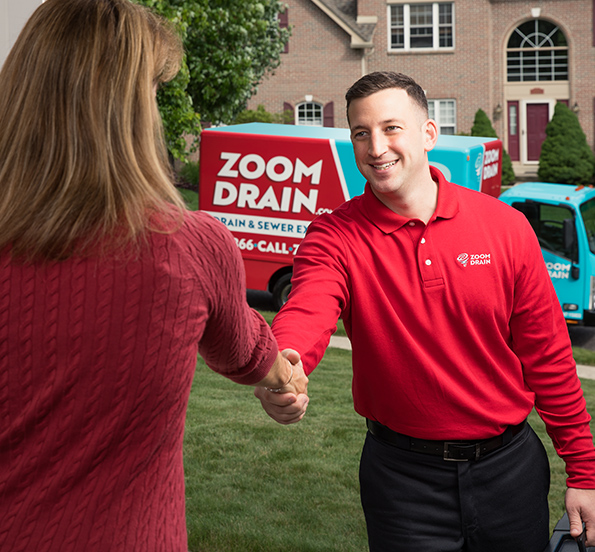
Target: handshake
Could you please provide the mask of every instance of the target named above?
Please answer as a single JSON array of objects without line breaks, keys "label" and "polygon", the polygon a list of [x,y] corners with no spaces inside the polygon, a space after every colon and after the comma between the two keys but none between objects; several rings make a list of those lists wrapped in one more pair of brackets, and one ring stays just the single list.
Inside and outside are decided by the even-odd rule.
[{"label": "handshake", "polygon": [[[253,393],[259,399],[266,413],[278,423],[286,425],[300,421],[305,414],[309,400],[307,393],[308,379],[304,371],[299,353],[291,349],[284,349],[278,356],[267,377],[260,382]],[[284,381],[281,387],[275,387],[274,381]],[[291,374],[283,379],[279,374]]]}]

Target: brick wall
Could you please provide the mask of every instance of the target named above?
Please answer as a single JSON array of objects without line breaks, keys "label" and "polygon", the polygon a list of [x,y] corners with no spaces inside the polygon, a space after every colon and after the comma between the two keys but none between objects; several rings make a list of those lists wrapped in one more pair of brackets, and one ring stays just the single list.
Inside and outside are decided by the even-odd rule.
[{"label": "brick wall", "polygon": [[[556,97],[552,99],[566,99],[571,107],[576,102],[579,107],[579,119],[592,147],[595,141],[594,113],[595,93],[594,0],[455,0],[455,47],[453,51],[414,53],[388,51],[387,4],[380,0],[358,0],[358,15],[377,16],[378,21],[373,39],[374,50],[351,49],[351,36],[311,0],[285,0],[289,7],[289,23],[293,30],[288,53],[282,55],[282,65],[260,85],[257,94],[250,100],[250,109],[262,104],[271,112],[281,112],[284,101],[296,105],[308,95],[321,104],[334,103],[334,126],[347,127],[344,111],[344,94],[347,88],[362,75],[362,71],[395,70],[411,75],[425,88],[429,99],[455,99],[457,108],[457,132],[469,132],[477,109],[482,108],[492,120],[498,135],[506,141],[506,100],[516,93],[520,102],[534,100],[530,91],[540,87],[533,86],[511,91],[506,79],[506,45],[511,32],[520,24],[532,18],[532,9],[537,5],[542,9],[539,17],[551,21],[563,30],[569,42],[569,83],[552,91],[555,96],[566,93],[568,97]],[[493,116],[498,104],[504,109],[501,118]],[[550,93],[545,85],[545,94]]]},{"label": "brick wall", "polygon": [[272,75],[268,75],[259,86],[257,95],[250,100],[248,108],[255,109],[260,103],[271,113],[281,113],[284,102],[294,105],[305,100],[305,95],[313,95],[313,100],[325,105],[333,101],[334,113],[334,127],[348,127],[344,111],[344,95],[348,87],[361,76],[361,51],[350,48],[350,36],[310,0],[284,0],[288,7],[288,21],[293,30],[289,43],[288,53],[282,54],[282,62]]}]

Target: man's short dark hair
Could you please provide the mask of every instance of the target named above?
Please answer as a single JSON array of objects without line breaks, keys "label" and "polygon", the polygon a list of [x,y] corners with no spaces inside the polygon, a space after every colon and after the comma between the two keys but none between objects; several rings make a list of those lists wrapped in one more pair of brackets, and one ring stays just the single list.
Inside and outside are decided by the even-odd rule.
[{"label": "man's short dark hair", "polygon": [[405,90],[409,96],[422,110],[426,117],[428,116],[428,105],[426,96],[424,91],[415,80],[408,76],[401,73],[386,71],[370,73],[362,77],[351,86],[346,93],[345,97],[346,101],[347,119],[349,120],[348,110],[350,105],[353,100],[366,97],[372,94],[382,90],[394,88]]}]

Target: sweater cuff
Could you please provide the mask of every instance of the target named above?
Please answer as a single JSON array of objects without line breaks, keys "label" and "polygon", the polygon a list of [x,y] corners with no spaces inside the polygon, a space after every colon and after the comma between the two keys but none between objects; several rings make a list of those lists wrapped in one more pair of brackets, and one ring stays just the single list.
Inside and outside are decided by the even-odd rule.
[{"label": "sweater cuff", "polygon": [[234,374],[226,374],[228,378],[236,383],[246,385],[254,385],[266,377],[273,365],[277,357],[279,350],[276,339],[273,335],[269,325],[257,311],[252,310],[255,338],[255,345],[248,363]]}]

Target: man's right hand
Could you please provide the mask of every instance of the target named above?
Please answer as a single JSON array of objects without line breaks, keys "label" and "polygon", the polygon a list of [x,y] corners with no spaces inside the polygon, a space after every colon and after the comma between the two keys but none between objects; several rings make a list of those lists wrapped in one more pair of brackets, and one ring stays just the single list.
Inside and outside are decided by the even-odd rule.
[{"label": "man's right hand", "polygon": [[[284,425],[288,425],[300,421],[305,415],[309,400],[308,394],[302,393],[297,395],[293,393],[273,393],[261,387],[257,387],[254,392],[255,396],[260,400],[263,408],[270,417],[277,422]],[[296,370],[296,365],[293,369]]]},{"label": "man's right hand", "polygon": [[308,405],[309,399],[307,395],[307,389],[308,379],[304,371],[300,356],[297,351],[290,349],[286,349],[282,351],[282,355],[286,362],[290,363],[292,368],[292,375],[290,383],[282,388],[280,393],[272,392],[263,387],[256,387],[254,393],[256,397],[260,400],[264,410],[270,417],[279,423],[286,425],[298,422],[302,419],[305,414]]},{"label": "man's right hand", "polygon": [[289,383],[282,388],[281,389],[281,393],[285,394],[289,393],[293,393],[294,395],[307,394],[307,390],[308,378],[305,374],[299,353],[292,349],[285,349],[280,353],[287,363],[291,365],[292,375]]}]

